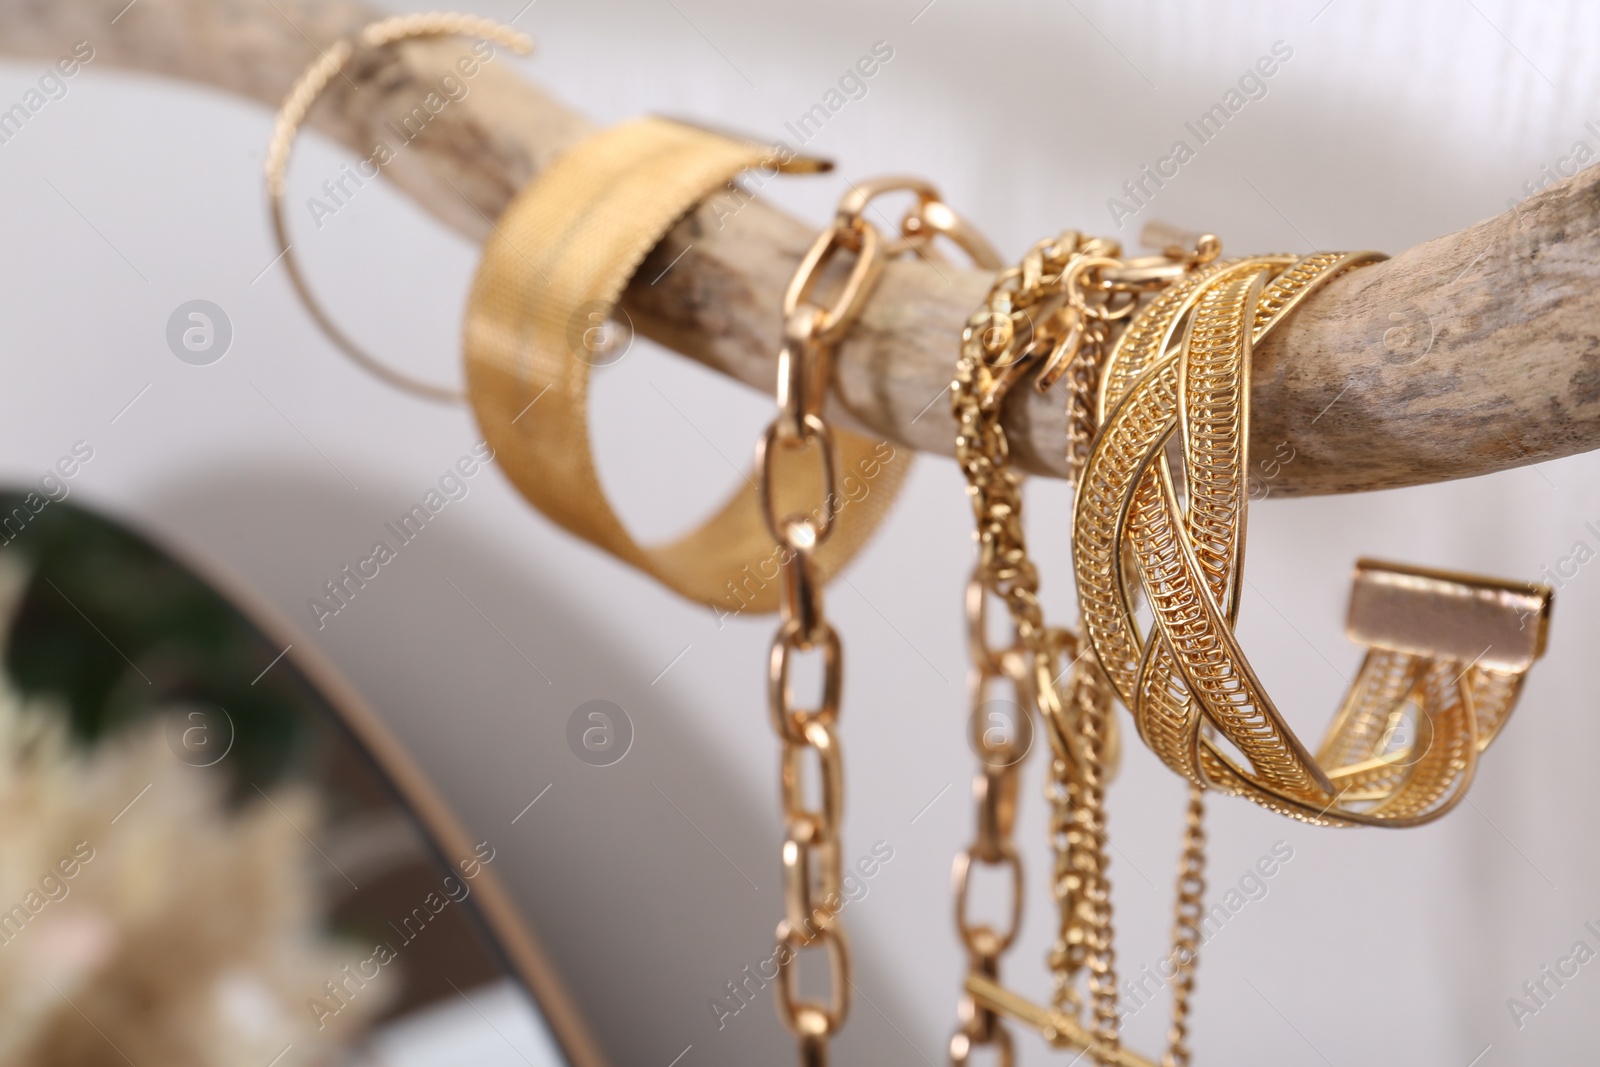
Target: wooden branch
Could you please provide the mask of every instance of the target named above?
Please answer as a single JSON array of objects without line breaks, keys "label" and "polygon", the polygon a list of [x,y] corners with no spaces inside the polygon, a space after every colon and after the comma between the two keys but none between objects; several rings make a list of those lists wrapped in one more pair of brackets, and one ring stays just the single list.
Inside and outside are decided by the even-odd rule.
[{"label": "wooden branch", "polygon": [[[1292,495],[1370,490],[1470,476],[1600,448],[1600,168],[1591,168],[1505,214],[1414,248],[1330,284],[1257,350],[1252,447],[1267,456],[1287,441],[1297,455],[1271,483],[1274,493]],[[273,108],[315,52],[378,14],[350,0],[141,0],[124,12],[125,0],[0,0],[0,51],[52,60],[85,39],[97,50],[91,69],[115,66],[193,81],[245,95]],[[624,303],[638,331],[765,392],[773,386],[782,289],[813,234],[813,227],[756,201],[731,216],[707,206],[680,223],[639,274],[650,280],[690,249],[657,285],[634,285]],[[987,291],[986,273],[895,263],[841,355],[835,391],[843,420],[922,450],[950,453],[954,427],[940,394],[950,380],[961,325]],[[433,214],[468,237],[481,240],[512,195],[555,156],[590,131],[590,124],[515,74],[503,53],[471,81],[468,96],[445,107],[383,172]],[[432,91],[463,45],[427,41],[358,61],[314,111],[314,125],[364,158]],[[1008,430],[1021,466],[1046,476],[1064,474],[1065,417],[1059,399],[1029,392],[1007,411]],[[1041,236],[1073,220],[1040,220]]]}]

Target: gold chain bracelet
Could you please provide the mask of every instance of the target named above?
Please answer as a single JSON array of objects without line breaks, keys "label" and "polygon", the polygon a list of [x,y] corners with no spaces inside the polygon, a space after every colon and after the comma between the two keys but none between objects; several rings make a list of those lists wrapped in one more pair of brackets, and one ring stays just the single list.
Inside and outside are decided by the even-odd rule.
[{"label": "gold chain bracelet", "polygon": [[[779,973],[775,989],[779,1018],[798,1041],[801,1067],[824,1067],[829,1041],[846,1020],[852,985],[849,944],[837,915],[843,901],[840,829],[843,813],[843,772],[836,726],[842,693],[842,648],[837,632],[825,617],[816,553],[832,534],[839,499],[834,483],[834,434],[823,414],[835,349],[860,315],[888,259],[905,254],[936,256],[931,242],[943,234],[981,263],[995,258],[987,243],[946,206],[932,187],[917,179],[887,178],[857,184],[842,200],[832,225],[816,239],[787,288],[784,303],[784,339],[779,358],[776,397],[779,411],[758,445],[759,495],[768,530],[779,546],[782,618],[769,656],[769,708],[781,745],[781,796],[786,835],[781,854],[784,871],[785,914],[777,929]],[[780,457],[811,451],[821,472],[819,503],[809,509],[780,502]],[[891,192],[913,192],[918,200],[901,225],[901,239],[889,246],[864,214],[874,197]],[[815,708],[796,708],[788,676],[793,655],[819,649],[823,657],[822,697]],[[828,953],[832,986],[826,1003],[800,999],[797,974],[800,952],[820,944]],[[814,302],[813,293],[832,260],[845,253],[856,257],[831,306]],[[818,759],[821,800],[816,808],[807,807],[802,782],[803,761],[809,751]]]}]

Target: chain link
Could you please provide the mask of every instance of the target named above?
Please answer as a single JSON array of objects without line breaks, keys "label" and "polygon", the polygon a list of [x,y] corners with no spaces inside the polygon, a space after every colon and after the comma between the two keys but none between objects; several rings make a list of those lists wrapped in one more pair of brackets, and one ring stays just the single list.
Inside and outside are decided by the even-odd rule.
[{"label": "chain link", "polygon": [[[836,347],[860,315],[889,259],[906,253],[933,257],[932,239],[943,233],[978,261],[989,249],[940,199],[930,185],[911,179],[882,179],[855,186],[842,202],[833,224],[821,233],[803,259],[786,292],[776,397],[779,412],[760,440],[757,452],[760,505],[769,532],[779,546],[782,620],[769,650],[768,701],[774,728],[781,742],[780,787],[785,836],[782,849],[784,916],[777,929],[779,971],[775,989],[779,1019],[797,1040],[801,1067],[826,1067],[831,1039],[847,1020],[853,983],[849,942],[837,915],[844,902],[841,833],[844,803],[844,777],[837,728],[843,677],[842,646],[826,617],[815,553],[834,531],[837,457],[833,432],[823,413]],[[894,245],[887,245],[864,213],[877,195],[904,190],[918,197]],[[779,501],[779,487],[787,483],[799,453],[809,453],[820,474],[812,481],[821,499],[810,509]],[[793,692],[789,673],[796,653],[821,654],[822,690],[815,706],[800,706]],[[799,958],[808,949],[826,952],[830,979],[826,997],[803,999],[799,989]],[[827,305],[813,299],[831,263],[854,255],[847,277]],[[813,807],[806,800],[806,761],[814,761],[820,796]]]},{"label": "chain link", "polygon": [[[984,304],[967,321],[952,396],[952,410],[958,425],[956,452],[974,509],[979,557],[966,598],[975,687],[972,715],[982,714],[982,693],[990,681],[1003,677],[1014,684],[1021,717],[1037,712],[1051,741],[1051,764],[1046,786],[1054,862],[1052,889],[1060,920],[1049,958],[1055,1011],[1081,1021],[1085,1009],[1080,984],[1086,974],[1091,1006],[1089,1056],[1098,1064],[1121,1059],[1104,797],[1118,754],[1112,687],[1091,650],[1071,631],[1046,626],[1039,602],[1039,576],[1027,550],[1022,521],[1021,477],[1012,467],[1001,415],[1005,396],[1028,374],[1041,393],[1064,382],[1068,415],[1068,461],[1074,481],[1087,459],[1098,424],[1100,378],[1114,326],[1137,309],[1141,295],[1163,287],[1218,254],[1214,242],[1200,244],[1192,255],[1123,262],[1117,243],[1069,231],[1034,245],[1019,265],[1001,273]],[[979,745],[978,840],[956,859],[958,926],[969,954],[969,974],[997,980],[999,956],[1011,942],[969,925],[964,913],[966,879],[974,861],[985,857],[997,786],[986,747]],[[1184,1038],[1198,917],[1201,877],[1203,840],[1196,803],[1191,805],[1176,932],[1189,963],[1174,1015],[1173,1054],[1188,1064]],[[967,995],[960,1006],[961,1025],[951,1043],[951,1063],[964,1063],[972,1047],[993,1043],[1009,1064],[1011,1040],[998,1016]],[[987,645],[985,607],[991,593],[1007,606],[1014,632],[1013,646],[997,652]],[[1020,861],[1007,838],[1005,858],[1020,882]],[[1020,757],[1005,768],[1013,784]],[[1021,887],[1014,894],[1016,914],[1021,908]]]},{"label": "chain link", "polygon": [[[1092,675],[1080,672],[1076,635],[1047,627],[1039,601],[1039,574],[1027,551],[1022,518],[1021,476],[1010,466],[1009,446],[1000,418],[1003,399],[1026,371],[1040,371],[1039,383],[1066,376],[1085,455],[1092,431],[1095,355],[1105,336],[1106,303],[1088,313],[1092,297],[1081,290],[1088,259],[1112,265],[1116,244],[1069,233],[1035,245],[1019,265],[1001,273],[988,298],[967,323],[952,396],[952,410],[958,425],[956,450],[974,508],[979,556],[966,599],[975,691],[971,715],[984,716],[983,694],[992,679],[1009,679],[1016,695],[1018,736],[1036,708],[1052,738],[1052,835],[1057,845],[1057,866],[1053,883],[1063,922],[1050,961],[1057,976],[1056,1007],[1077,1016],[1076,971],[1087,962],[1094,970],[1097,1001],[1108,996],[1109,1026],[1096,1032],[1097,1054],[1116,1049],[1115,977],[1110,955],[1109,891],[1105,884],[1104,825],[1096,803],[1103,795],[1104,734],[1111,719],[1102,713],[1090,731],[1075,730],[1064,721],[1089,703],[1107,703],[1095,693],[1064,707],[1055,684],[1060,653],[1074,655],[1069,696],[1093,684]],[[999,956],[1011,941],[973,935],[962,909],[973,859],[983,858],[999,778],[988,747],[978,745],[982,765],[973,790],[978,803],[978,840],[955,860],[959,926],[968,955],[969,972],[997,979]],[[960,1005],[961,1025],[950,1045],[952,1063],[964,1063],[971,1048],[984,1044],[1011,1045],[1001,1020],[967,996]],[[1007,606],[1014,634],[1012,646],[998,653],[987,646],[986,603],[991,593]],[[1016,883],[1013,895],[1020,913],[1021,864],[1009,839],[1003,841]],[[1020,757],[1002,768],[1013,807]],[[1075,732],[1091,743],[1065,743]]]},{"label": "chain link", "polygon": [[1190,1067],[1191,1055],[1188,1045],[1188,1017],[1195,980],[1194,974],[1201,934],[1200,925],[1203,912],[1205,845],[1203,790],[1197,785],[1190,782],[1183,845],[1179,866],[1173,935],[1173,1005],[1168,1037],[1168,1048],[1163,1057],[1162,1067]]},{"label": "chain link", "polygon": [[[1031,677],[1020,641],[998,651],[989,647],[986,639],[988,587],[977,571],[967,587],[968,621],[974,664],[970,677],[969,739],[981,763],[972,785],[977,814],[974,842],[956,856],[952,870],[957,932],[968,955],[968,971],[998,981],[1000,958],[1014,942],[1023,917],[1024,873],[1020,854],[1013,841],[1020,767],[1032,744],[1033,726],[1029,688]],[[993,1046],[1002,1065],[1013,1063],[1012,1038],[998,1015],[964,995],[959,1009],[961,1022],[949,1045],[952,1064],[965,1064],[975,1048]],[[1009,880],[1009,917],[1001,924],[972,921],[968,907],[970,882],[976,865],[1004,869]],[[995,682],[1009,683],[1014,697],[1009,721],[993,722],[995,702],[986,698]]]}]

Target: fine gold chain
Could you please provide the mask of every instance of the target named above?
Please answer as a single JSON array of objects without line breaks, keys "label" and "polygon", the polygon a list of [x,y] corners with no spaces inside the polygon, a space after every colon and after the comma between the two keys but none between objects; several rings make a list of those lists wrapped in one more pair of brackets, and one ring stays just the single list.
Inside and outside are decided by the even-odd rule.
[{"label": "fine gold chain", "polygon": [[[1056,858],[1052,887],[1059,911],[1058,935],[1049,959],[1055,982],[1047,1038],[1084,1047],[1097,1063],[1147,1062],[1120,1048],[1104,802],[1107,774],[1117,757],[1111,690],[1090,648],[1080,645],[1074,632],[1046,626],[1038,600],[1038,571],[1028,555],[1022,525],[1021,478],[1011,466],[1000,410],[1008,391],[1027,374],[1042,392],[1063,379],[1068,392],[1069,460],[1074,473],[1086,462],[1097,426],[1101,370],[1113,325],[1134,311],[1141,294],[1171,284],[1216,257],[1214,238],[1192,256],[1123,263],[1116,243],[1069,233],[1036,244],[1020,265],[1001,274],[965,329],[951,403],[958,427],[956,451],[974,508],[980,557],[965,598],[973,666],[972,735],[982,763],[973,789],[978,803],[978,839],[956,858],[957,926],[968,954],[968,992],[960,1006],[961,1022],[949,1045],[952,1064],[966,1063],[974,1047],[994,1045],[1004,1065],[1012,1061],[1012,1041],[991,998],[980,999],[974,991],[999,990],[999,958],[1014,938],[1023,902],[1021,861],[1009,837],[1015,817],[1016,772],[1026,748],[1024,724],[1035,708],[1051,740],[1052,756],[1046,791],[1051,804],[1051,836]],[[1176,911],[1175,954],[1186,962],[1175,997],[1168,1063],[1187,1064],[1186,1025],[1203,880],[1203,834],[1199,798],[1191,797]],[[1003,934],[966,916],[966,886],[974,863],[1007,866],[1013,879],[1012,917]],[[1012,741],[992,743],[984,716],[986,686],[1000,678],[1011,682],[1020,708]],[[985,609],[990,594],[1005,602],[1012,622],[1012,644],[1001,650],[987,644]],[[1077,982],[1086,971],[1093,1010],[1086,1026],[1078,1027],[1084,1009]],[[1060,673],[1067,675],[1064,693],[1056,687]]]},{"label": "fine gold chain", "polygon": [[[1370,651],[1316,756],[1295,737],[1245,658],[1234,634],[1241,597],[1248,482],[1250,359],[1251,349],[1321,284],[1381,257],[1371,253],[1321,253],[1305,257],[1265,256],[1214,265],[1176,284],[1146,307],[1117,342],[1104,375],[1098,411],[1104,424],[1090,451],[1074,506],[1074,561],[1086,636],[1151,750],[1194,785],[1242,795],[1284,815],[1323,825],[1413,826],[1437,818],[1461,800],[1485,749],[1513,708],[1526,671],[1543,650],[1550,592],[1540,587],[1371,563],[1359,564],[1350,631]],[[1152,628],[1143,635],[1133,611],[1141,591],[1151,606]],[[1180,472],[1169,458],[1169,442],[1178,444]]]},{"label": "fine gold chain", "polygon": [[[947,236],[983,266],[995,258],[987,243],[946,206],[932,187],[916,179],[891,178],[857,184],[843,199],[832,225],[818,236],[787,288],[783,308],[785,321],[776,392],[779,412],[759,442],[756,461],[762,514],[779,548],[781,621],[769,655],[769,709],[782,749],[779,780],[786,837],[782,849],[785,914],[777,929],[779,971],[775,991],[779,1018],[797,1040],[801,1067],[826,1067],[829,1040],[846,1022],[853,983],[849,944],[837,914],[843,905],[841,830],[843,814],[843,771],[836,725],[841,701],[843,668],[840,638],[824,612],[816,553],[833,533],[838,502],[834,432],[823,414],[836,348],[861,314],[888,259],[905,253],[934,257],[933,238]],[[914,193],[918,200],[901,225],[900,240],[889,246],[864,215],[875,196],[901,191]],[[823,673],[821,702],[814,708],[797,707],[788,675],[795,653],[821,652]],[[810,508],[779,497],[794,473],[779,474],[800,453],[809,453],[820,474],[818,502]],[[819,946],[827,952],[830,978],[826,1000],[804,1000],[798,991],[800,953]],[[831,262],[842,254],[855,258],[831,305],[815,303],[812,295]],[[821,799],[809,808],[803,786],[806,755],[816,758]]]},{"label": "fine gold chain", "polygon": [[[957,928],[968,956],[968,974],[998,981],[1000,957],[1015,939],[1024,897],[1022,860],[1010,838],[1015,819],[1018,766],[1031,734],[1033,707],[1051,706],[1044,725],[1054,737],[1066,735],[1059,722],[1065,713],[1055,689],[1056,664],[1061,653],[1076,654],[1074,635],[1046,627],[1038,597],[1039,573],[1027,553],[1022,524],[1021,478],[1010,465],[1009,446],[999,418],[1002,402],[1027,365],[1016,350],[1036,338],[1018,338],[1018,318],[1029,328],[1042,320],[1047,272],[1060,291],[1067,259],[1113,250],[1069,234],[1036,245],[1023,264],[1003,272],[965,330],[950,403],[958,427],[956,450],[974,508],[980,557],[968,586],[966,605],[973,669],[971,731],[981,766],[973,788],[978,807],[977,838],[954,861]],[[1074,802],[1062,854],[1071,874],[1055,879],[1058,887],[1071,880],[1070,901],[1063,901],[1063,924],[1075,931],[1071,970],[1085,962],[1091,938],[1083,926],[1086,918],[1109,920],[1109,913],[1090,915],[1087,894],[1104,872],[1103,856],[1090,855],[1084,846],[1093,839],[1077,821],[1084,805],[1080,779],[1064,785]],[[1013,1039],[997,1014],[966,995],[959,1004],[960,1024],[950,1043],[950,1062],[966,1064],[974,1048],[994,1045],[1003,1065],[1013,1061]],[[966,914],[967,890],[974,863],[1009,868],[1013,916],[1001,934],[988,924],[974,925]],[[984,697],[990,680],[1009,679],[1017,699],[1013,739],[1008,746],[996,744],[984,714]],[[988,645],[986,607],[991,594],[1005,603],[1013,632],[1011,647],[997,651]],[[1077,995],[1069,977],[1057,986]],[[1102,954],[1097,961],[1107,974],[1110,964]],[[1062,752],[1058,760],[1064,767],[1071,757]]]},{"label": "fine gold chain", "polygon": [[1200,925],[1203,913],[1205,845],[1203,789],[1190,782],[1182,850],[1180,856],[1173,933],[1173,1003],[1168,1035],[1168,1047],[1163,1059],[1163,1067],[1187,1067],[1192,1062],[1188,1043],[1188,1022],[1201,934]]}]

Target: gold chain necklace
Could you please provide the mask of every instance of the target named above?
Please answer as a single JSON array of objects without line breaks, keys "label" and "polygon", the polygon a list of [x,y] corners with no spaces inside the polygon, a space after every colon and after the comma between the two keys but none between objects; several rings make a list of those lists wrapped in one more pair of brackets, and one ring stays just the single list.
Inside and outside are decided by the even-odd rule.
[{"label": "gold chain necklace", "polygon": [[[958,428],[956,451],[974,507],[979,558],[965,598],[973,666],[972,738],[982,763],[973,789],[978,803],[977,838],[955,861],[958,930],[968,954],[968,979],[949,1053],[953,1064],[965,1063],[975,1047],[993,1045],[1004,1065],[1012,1062],[1012,1041],[1000,1014],[1028,1021],[1055,1044],[1085,1050],[1097,1063],[1139,1065],[1150,1062],[1121,1048],[1104,807],[1105,786],[1117,749],[1111,689],[1091,649],[1068,630],[1046,626],[1038,600],[1039,574],[1027,551],[1022,522],[1021,478],[1012,467],[1000,410],[1009,391],[1030,373],[1041,392],[1064,379],[1068,394],[1070,459],[1075,473],[1086,463],[1097,427],[1101,372],[1114,324],[1134,312],[1143,293],[1170,285],[1217,255],[1215,239],[1205,240],[1193,254],[1123,263],[1116,243],[1071,232],[1036,245],[1019,265],[1001,274],[965,329],[951,403]],[[984,696],[991,681],[1009,681],[1021,709],[1036,709],[1052,745],[1047,785],[1055,863],[1052,887],[1059,914],[1058,934],[1048,960],[1055,981],[1051,1010],[1031,1005],[999,984],[999,960],[1016,935],[1023,897],[1021,860],[1009,837],[1015,818],[1016,783],[1031,711],[1019,711],[1012,740],[998,741],[986,720]],[[1166,1064],[1187,1064],[1187,1013],[1197,947],[1204,858],[1203,809],[1197,788],[1190,793],[1176,907],[1174,1005]],[[1011,920],[1003,932],[970,921],[965,908],[972,865],[1007,866],[1013,879]],[[996,650],[987,643],[986,603],[991,594],[1006,604],[1014,633],[1011,646]],[[1085,975],[1092,1004],[1087,1020],[1078,983]]]},{"label": "gold chain necklace", "polygon": [[[781,621],[769,655],[769,709],[782,746],[780,781],[786,835],[782,850],[785,914],[777,929],[777,1008],[781,1022],[797,1039],[801,1067],[825,1067],[829,1040],[846,1021],[853,983],[848,941],[837,916],[844,903],[840,835],[843,813],[843,769],[836,729],[844,673],[840,637],[825,616],[816,553],[832,534],[840,501],[833,431],[823,415],[835,349],[856,321],[889,258],[907,254],[934,257],[933,239],[946,236],[982,266],[998,261],[986,242],[946,205],[930,185],[914,179],[891,178],[859,183],[843,198],[832,225],[820,234],[789,283],[784,302],[785,321],[776,394],[779,412],[759,442],[757,457],[761,511],[779,548]],[[889,246],[864,215],[874,197],[891,192],[912,192],[918,199],[902,223],[900,240]],[[815,708],[797,707],[788,676],[795,653],[822,652],[822,697]],[[797,972],[801,951],[820,946],[828,955],[831,988],[826,1001],[801,999]],[[831,306],[817,304],[812,295],[832,261],[842,253],[856,257]],[[819,474],[809,479],[810,498],[795,490],[792,473],[779,474],[801,452],[811,452]],[[808,808],[803,785],[803,763],[809,753],[817,759],[821,799]],[[795,500],[817,499],[814,507],[794,506]]]}]

